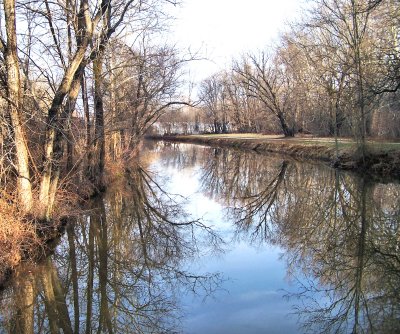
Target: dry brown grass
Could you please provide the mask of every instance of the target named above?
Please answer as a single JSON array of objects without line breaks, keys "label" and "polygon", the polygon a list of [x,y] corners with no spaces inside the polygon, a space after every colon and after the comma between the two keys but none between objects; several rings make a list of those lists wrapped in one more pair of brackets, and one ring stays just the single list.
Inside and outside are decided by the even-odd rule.
[{"label": "dry brown grass", "polygon": [[16,267],[20,262],[22,258],[29,258],[32,251],[37,249],[40,244],[33,222],[28,221],[22,218],[17,209],[12,205],[10,205],[11,201],[4,196],[0,196],[0,201],[0,280],[0,284],[5,279],[8,272]]}]

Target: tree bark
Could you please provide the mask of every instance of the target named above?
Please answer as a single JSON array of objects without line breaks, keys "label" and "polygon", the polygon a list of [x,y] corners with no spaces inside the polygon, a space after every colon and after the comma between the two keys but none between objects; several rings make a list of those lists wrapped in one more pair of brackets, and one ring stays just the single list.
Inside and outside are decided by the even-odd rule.
[{"label": "tree bark", "polygon": [[285,137],[293,137],[295,132],[293,128],[294,127],[289,127],[287,124],[284,116],[283,113],[279,112],[277,113],[277,117],[279,121],[281,128]]},{"label": "tree bark", "polygon": [[7,43],[4,47],[5,62],[7,74],[7,87],[8,109],[13,129],[13,136],[15,148],[17,176],[17,184],[18,200],[22,212],[27,213],[31,212],[33,204],[32,187],[29,168],[29,153],[24,131],[21,113],[21,93],[20,70],[17,53],[16,19],[15,6],[15,0],[4,0],[4,9],[7,39]]},{"label": "tree bark", "polygon": [[359,111],[359,125],[358,123],[359,131],[358,136],[359,136],[361,152],[363,161],[365,159],[366,151],[367,120],[365,108],[365,100],[363,68],[362,64],[361,53],[361,48],[362,36],[360,32],[359,21],[360,12],[359,5],[357,0],[351,0],[352,10],[352,26],[353,42],[354,58],[356,70],[357,96],[357,103]]},{"label": "tree bark", "polygon": [[[51,218],[52,208],[59,179],[59,166],[63,151],[63,147],[62,142],[63,138],[62,133],[67,118],[63,104],[64,100],[71,91],[74,80],[77,80],[77,73],[86,64],[83,64],[87,43],[78,49],[75,55],[67,69],[50,107],[47,119],[46,136],[44,147],[45,154],[44,158],[42,175],[40,184],[39,197],[40,207],[39,218],[43,220],[48,220]],[[63,115],[59,115],[63,112]]]},{"label": "tree bark", "polygon": [[94,93],[95,115],[95,129],[93,145],[93,159],[92,164],[90,167],[90,178],[94,185],[100,190],[104,189],[103,175],[105,163],[105,142],[104,119],[103,90],[103,81],[102,72],[103,58],[101,54],[98,54],[98,57],[93,61],[94,81]]}]

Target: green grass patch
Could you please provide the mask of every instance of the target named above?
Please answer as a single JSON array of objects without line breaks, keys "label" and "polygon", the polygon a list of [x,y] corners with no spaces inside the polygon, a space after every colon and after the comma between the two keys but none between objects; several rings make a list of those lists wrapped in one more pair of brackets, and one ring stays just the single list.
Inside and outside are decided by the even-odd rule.
[{"label": "green grass patch", "polygon": [[392,142],[377,142],[379,141],[371,142],[369,141],[367,144],[367,149],[373,152],[384,152],[386,153],[391,152],[400,151],[400,143]]},{"label": "green grass patch", "polygon": [[[321,146],[329,148],[335,148],[335,139],[328,137],[295,137],[291,138],[280,135],[268,135],[249,133],[243,133],[239,134],[209,134],[195,135],[181,136],[183,137],[205,139],[209,140],[216,139],[238,140],[247,141],[253,141],[269,143],[277,142],[286,143],[291,145],[312,146]],[[385,153],[396,151],[400,151],[400,142],[394,142],[378,140],[367,140],[367,150],[374,153],[384,152]],[[355,140],[348,138],[339,138],[337,144],[339,150],[355,150],[358,148],[358,144]]]}]

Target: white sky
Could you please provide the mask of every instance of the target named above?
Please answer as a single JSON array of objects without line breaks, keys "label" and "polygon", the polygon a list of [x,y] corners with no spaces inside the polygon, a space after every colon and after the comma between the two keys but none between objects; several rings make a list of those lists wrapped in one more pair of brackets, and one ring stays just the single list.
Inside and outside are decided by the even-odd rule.
[{"label": "white sky", "polygon": [[171,28],[172,32],[169,41],[177,43],[178,48],[184,51],[199,52],[202,57],[206,57],[209,61],[197,61],[190,66],[191,76],[196,81],[203,79],[211,74],[229,66],[233,57],[238,57],[242,52],[264,49],[278,37],[280,31],[285,30],[286,22],[293,20],[299,13],[302,0],[182,0],[182,6],[171,10],[171,15],[177,18]]}]

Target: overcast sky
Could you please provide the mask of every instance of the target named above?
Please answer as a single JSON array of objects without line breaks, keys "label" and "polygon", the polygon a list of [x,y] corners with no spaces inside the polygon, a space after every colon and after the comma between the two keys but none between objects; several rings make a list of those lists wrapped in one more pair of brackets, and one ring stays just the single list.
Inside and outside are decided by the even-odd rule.
[{"label": "overcast sky", "polygon": [[192,76],[196,81],[204,78],[230,65],[232,57],[236,57],[246,51],[263,49],[267,46],[272,44],[281,31],[285,29],[286,22],[293,20],[299,13],[302,0],[182,0],[182,6],[171,10],[171,14],[176,18],[172,26],[171,42],[176,42],[178,47],[182,50],[186,50],[190,48],[192,52],[200,51],[201,56],[207,57],[210,61],[201,61],[191,65]]}]

